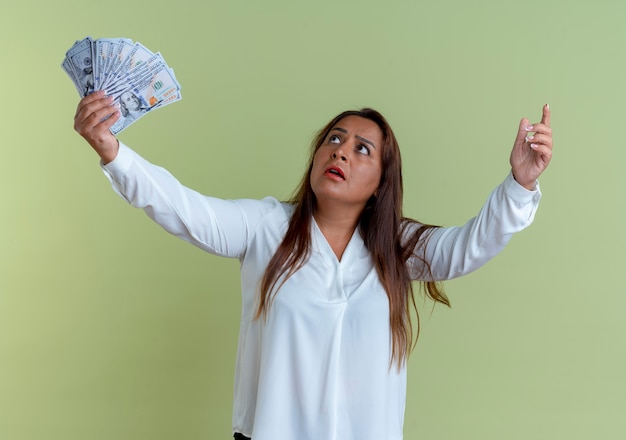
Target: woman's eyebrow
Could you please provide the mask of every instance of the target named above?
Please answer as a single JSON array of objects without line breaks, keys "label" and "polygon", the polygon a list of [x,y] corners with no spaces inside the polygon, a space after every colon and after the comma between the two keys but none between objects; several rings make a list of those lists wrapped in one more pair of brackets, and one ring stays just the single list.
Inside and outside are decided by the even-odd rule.
[{"label": "woman's eyebrow", "polygon": [[[355,137],[363,142],[367,143],[375,149],[376,149],[376,147],[373,142],[361,136],[357,135]],[[331,132],[335,130],[339,131],[346,134],[349,132],[345,129],[340,127],[333,127],[331,130]]]},{"label": "woman's eyebrow", "polygon": [[355,136],[355,137],[360,140],[366,143],[367,143],[375,149],[376,149],[376,147],[373,142],[372,142],[369,140],[358,135]]}]

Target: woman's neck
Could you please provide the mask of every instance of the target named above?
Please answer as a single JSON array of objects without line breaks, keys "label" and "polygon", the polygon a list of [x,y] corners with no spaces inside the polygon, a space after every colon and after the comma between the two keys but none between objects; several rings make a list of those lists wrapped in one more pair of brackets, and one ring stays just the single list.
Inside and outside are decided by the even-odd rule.
[{"label": "woman's neck", "polygon": [[323,210],[317,209],[314,214],[317,225],[332,249],[339,261],[340,261],[343,254],[354,233],[358,223],[360,215],[352,214],[343,210]]}]

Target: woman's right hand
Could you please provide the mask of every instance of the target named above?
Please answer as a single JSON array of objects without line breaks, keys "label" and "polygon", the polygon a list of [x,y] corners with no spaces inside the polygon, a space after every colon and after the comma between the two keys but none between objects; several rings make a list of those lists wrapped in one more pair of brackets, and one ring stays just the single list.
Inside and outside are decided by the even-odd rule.
[{"label": "woman's right hand", "polygon": [[117,155],[119,147],[119,143],[115,136],[111,133],[110,128],[120,118],[121,114],[118,108],[113,103],[113,98],[106,96],[104,91],[97,91],[85,97],[79,102],[74,120],[74,128],[92,147],[101,158],[104,164],[111,162]]}]

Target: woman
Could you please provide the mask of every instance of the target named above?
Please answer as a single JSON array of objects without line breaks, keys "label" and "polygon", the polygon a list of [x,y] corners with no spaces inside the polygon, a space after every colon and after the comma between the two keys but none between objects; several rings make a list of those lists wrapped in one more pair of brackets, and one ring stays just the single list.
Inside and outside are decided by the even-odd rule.
[{"label": "woman", "polygon": [[347,439],[396,440],[402,438],[406,382],[406,359],[414,342],[410,313],[414,304],[411,281],[424,281],[427,294],[436,301],[449,304],[436,282],[467,274],[481,266],[502,249],[513,234],[531,224],[541,195],[535,182],[551,160],[552,141],[549,106],[544,106],[541,122],[531,125],[522,118],[510,159],[512,171],[492,193],[480,213],[463,227],[441,228],[424,225],[402,217],[402,189],[400,152],[393,132],[382,115],[371,109],[343,112],[328,123],[315,138],[308,170],[292,202],[282,203],[275,199],[227,201],[201,195],[183,186],[166,171],[147,162],[115,138],[108,130],[120,116],[109,99],[99,92],[84,98],[78,106],[74,127],[102,158],[103,168],[116,191],[135,207],[139,207],[168,231],[213,254],[236,258],[241,261],[242,313],[235,378],[233,425],[234,438],[259,440],[292,439]]}]

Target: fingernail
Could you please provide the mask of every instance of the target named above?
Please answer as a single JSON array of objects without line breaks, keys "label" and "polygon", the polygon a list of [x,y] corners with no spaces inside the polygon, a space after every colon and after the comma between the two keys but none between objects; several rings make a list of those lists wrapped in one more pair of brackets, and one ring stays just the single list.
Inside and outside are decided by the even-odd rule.
[{"label": "fingernail", "polygon": [[536,144],[530,144],[530,147],[533,149],[537,149],[539,146]]},{"label": "fingernail", "polygon": [[528,142],[529,142],[529,141],[534,139],[534,136],[532,135],[528,135],[527,137],[526,135],[525,141]]},{"label": "fingernail", "polygon": [[533,130],[533,126],[532,125],[530,126],[525,127],[526,132],[527,131],[529,131]]},{"label": "fingernail", "polygon": [[550,105],[547,103],[546,102],[545,107],[549,110],[550,109]]}]

